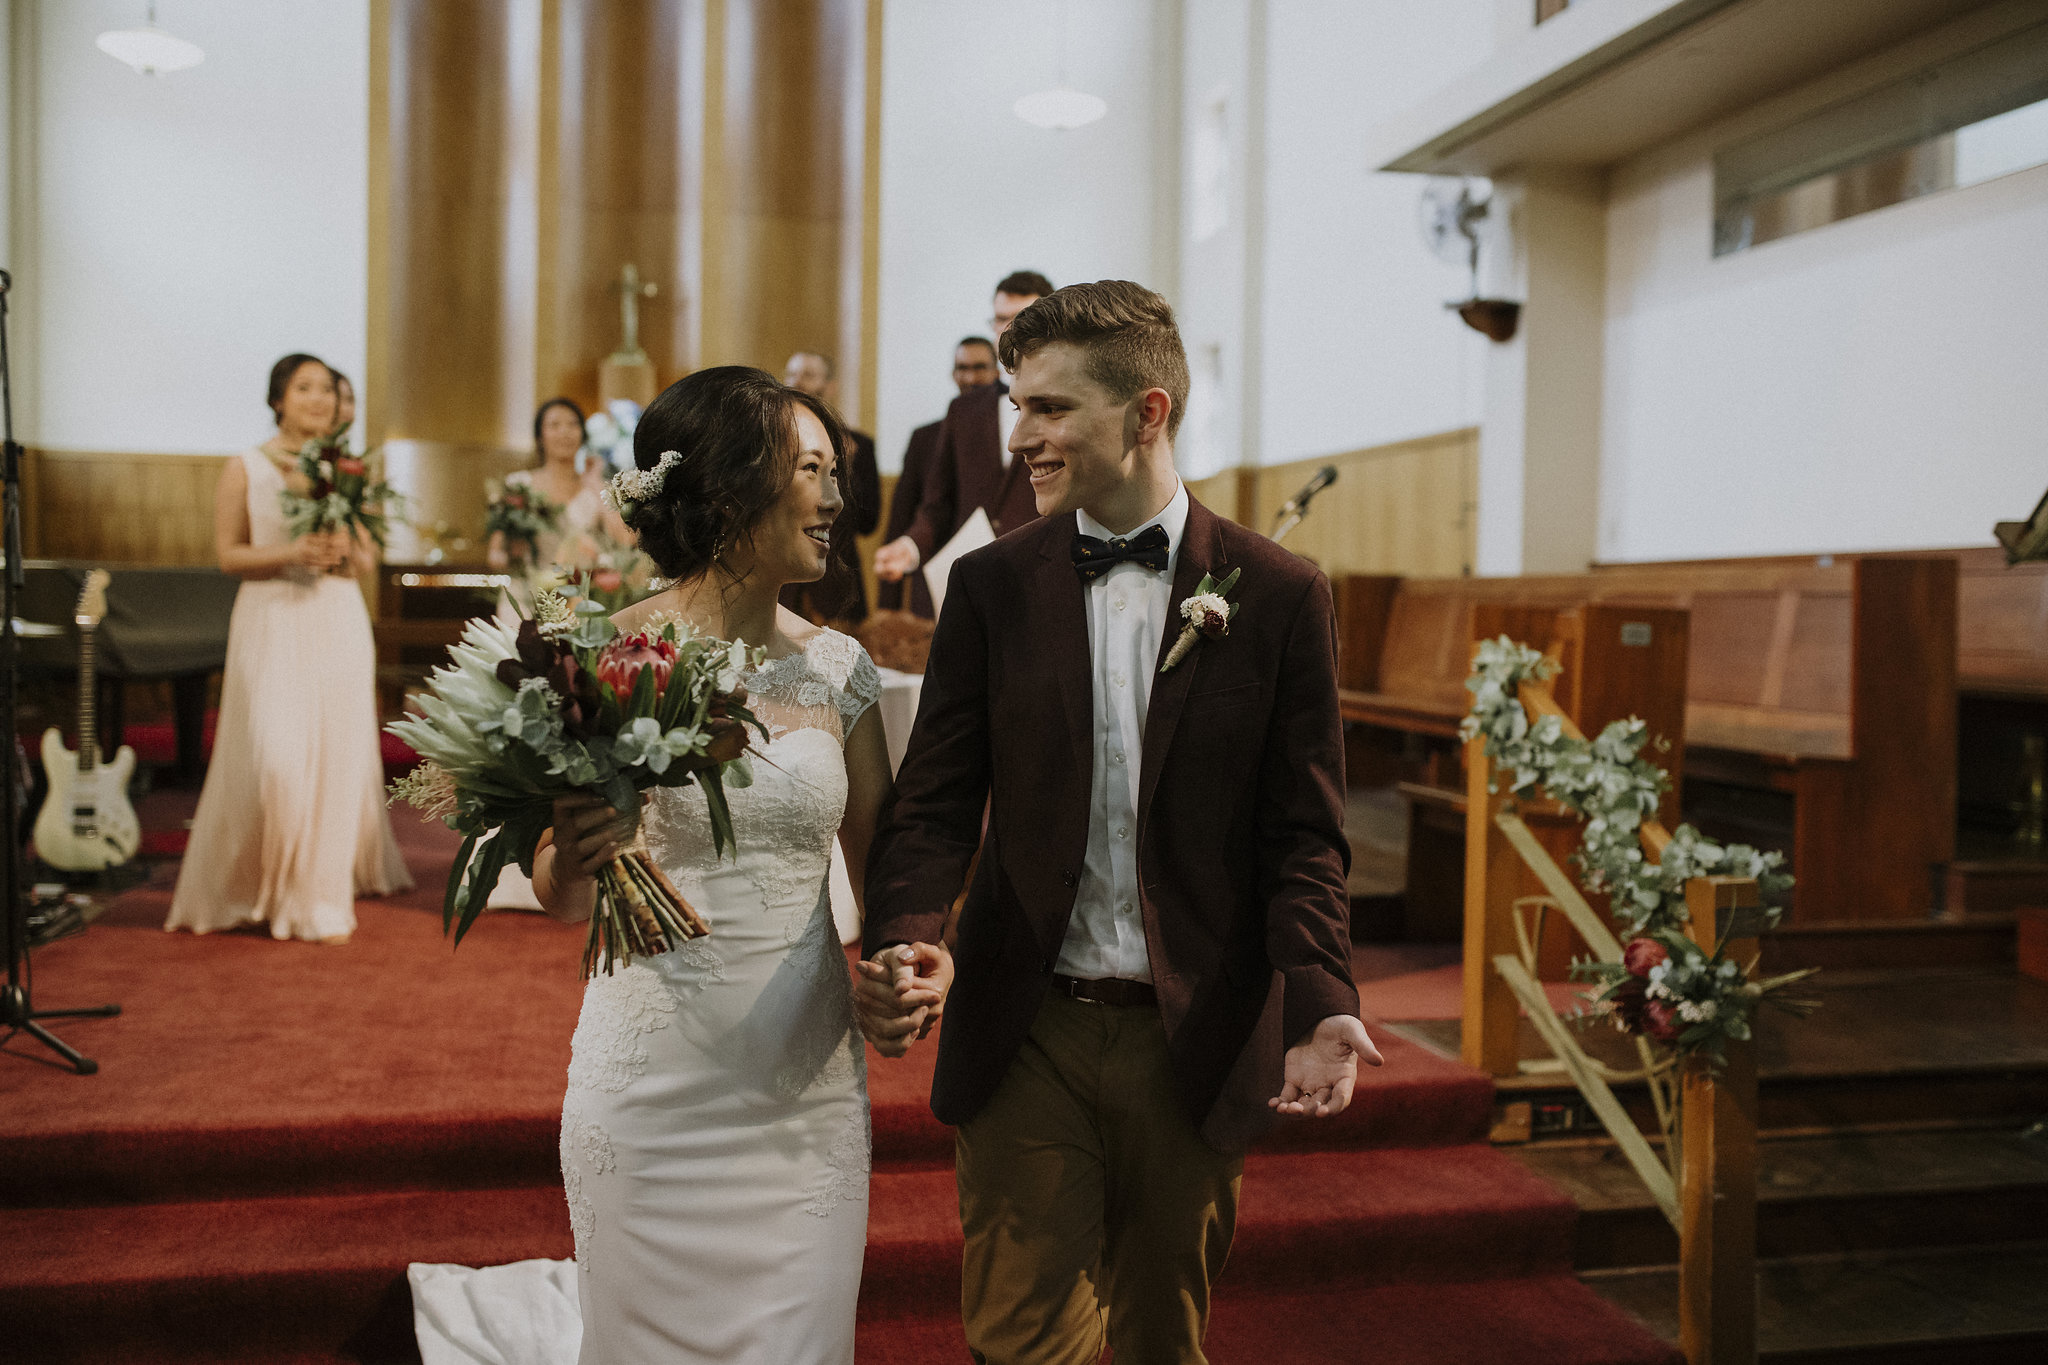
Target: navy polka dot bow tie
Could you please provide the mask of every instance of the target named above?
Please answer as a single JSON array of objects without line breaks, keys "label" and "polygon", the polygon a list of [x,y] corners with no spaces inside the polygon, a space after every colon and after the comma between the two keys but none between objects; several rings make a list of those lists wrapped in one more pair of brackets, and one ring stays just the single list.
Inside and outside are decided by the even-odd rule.
[{"label": "navy polka dot bow tie", "polygon": [[1083,582],[1092,582],[1118,563],[1131,562],[1155,571],[1163,571],[1168,567],[1170,542],[1164,527],[1154,523],[1131,538],[1114,537],[1106,540],[1078,533],[1071,543],[1071,557],[1076,570]]}]

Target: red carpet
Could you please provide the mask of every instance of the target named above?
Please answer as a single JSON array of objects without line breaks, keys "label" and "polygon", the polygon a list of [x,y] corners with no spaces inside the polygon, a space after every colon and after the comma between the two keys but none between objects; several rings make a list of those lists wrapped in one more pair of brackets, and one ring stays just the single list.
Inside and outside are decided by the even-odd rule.
[{"label": "red carpet", "polygon": [[[21,1037],[0,1050],[0,1357],[12,1362],[411,1361],[408,1260],[494,1263],[571,1251],[554,1150],[559,1106],[578,998],[579,931],[530,915],[492,915],[456,953],[440,938],[439,887],[453,841],[404,817],[398,824],[421,891],[359,906],[360,932],[345,948],[275,942],[248,932],[202,938],[161,933],[175,866],[120,898],[89,932],[37,954],[37,1002],[46,1008],[119,1001],[121,1018],[60,1023],[59,1033],[102,1063],[96,1078],[75,1077]],[[1580,1286],[1568,1273],[1573,1207],[1564,1197],[1484,1145],[1491,1084],[1393,1036],[1380,1038],[1389,1060],[1341,1120],[1286,1128],[1248,1163],[1240,1237],[1219,1291],[1209,1355],[1219,1363],[1451,1362],[1580,1365],[1673,1361],[1670,1349]],[[962,1362],[950,1135],[924,1107],[931,1051],[902,1063],[871,1059],[877,1168],[858,1357],[863,1365]]]}]

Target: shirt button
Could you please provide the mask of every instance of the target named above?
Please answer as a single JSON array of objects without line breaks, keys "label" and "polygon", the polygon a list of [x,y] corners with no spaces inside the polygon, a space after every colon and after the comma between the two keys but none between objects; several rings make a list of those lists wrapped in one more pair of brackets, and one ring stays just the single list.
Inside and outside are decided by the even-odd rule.
[{"label": "shirt button", "polygon": [[1113,675],[1113,681],[1115,685],[1120,688],[1126,686],[1127,681],[1126,674],[1119,672]]},{"label": "shirt button", "polygon": [[1120,826],[1117,831],[1117,836],[1121,841],[1129,838],[1129,830],[1127,826]]},{"label": "shirt button", "polygon": [[1118,908],[1121,913],[1128,914],[1132,913],[1133,908],[1130,902],[1126,901],[1120,904]]},{"label": "shirt button", "polygon": [[1126,599],[1119,597],[1113,600],[1112,606],[1115,610],[1120,612],[1126,609]]},{"label": "shirt button", "polygon": [[1112,761],[1116,764],[1120,765],[1126,762],[1126,757],[1125,752],[1121,750],[1116,750],[1112,756]]}]

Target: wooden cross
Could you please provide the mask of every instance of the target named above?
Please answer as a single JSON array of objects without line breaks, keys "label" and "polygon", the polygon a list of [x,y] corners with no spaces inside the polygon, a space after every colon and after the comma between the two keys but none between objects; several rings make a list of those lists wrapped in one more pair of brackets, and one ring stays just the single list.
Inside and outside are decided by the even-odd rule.
[{"label": "wooden cross", "polygon": [[659,292],[656,283],[641,280],[635,264],[628,262],[622,268],[619,281],[611,287],[620,294],[623,341],[617,357],[625,359],[640,360],[646,359],[638,343],[638,313],[640,298],[653,298]]}]

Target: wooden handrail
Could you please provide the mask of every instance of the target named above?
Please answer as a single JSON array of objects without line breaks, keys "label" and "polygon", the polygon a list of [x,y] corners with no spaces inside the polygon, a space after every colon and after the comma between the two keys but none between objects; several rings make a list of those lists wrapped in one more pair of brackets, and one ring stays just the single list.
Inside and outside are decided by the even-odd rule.
[{"label": "wooden handrail", "polygon": [[[1547,681],[1526,679],[1519,685],[1518,698],[1533,721],[1548,717],[1558,718],[1566,737],[1584,742],[1586,738],[1583,733],[1557,702]],[[1646,857],[1658,863],[1673,837],[1658,820],[1652,819],[1641,824],[1638,832]]]}]

